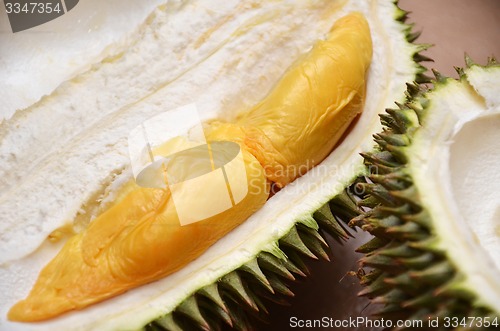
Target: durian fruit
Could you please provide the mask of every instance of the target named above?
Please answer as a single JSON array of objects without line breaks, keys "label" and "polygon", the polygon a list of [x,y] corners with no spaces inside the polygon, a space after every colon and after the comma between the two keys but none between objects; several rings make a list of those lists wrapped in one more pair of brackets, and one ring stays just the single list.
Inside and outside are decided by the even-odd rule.
[{"label": "durian fruit", "polygon": [[[291,67],[263,101],[250,109],[239,114],[235,122],[214,121],[206,125],[205,134],[212,151],[214,164],[225,164],[223,153],[230,154],[229,143],[240,147],[243,172],[228,163],[226,171],[235,204],[229,208],[216,200],[212,200],[207,195],[223,196],[226,186],[219,190],[218,178],[205,177],[203,152],[209,153],[208,148],[184,149],[164,165],[168,183],[159,188],[141,187],[132,181],[116,193],[124,196],[92,221],[87,229],[72,237],[53,260],[43,269],[27,299],[19,302],[9,312],[9,319],[26,322],[44,320],[74,309],[79,309],[172,274],[199,256],[214,243],[261,208],[269,197],[269,184],[282,188],[302,174],[293,170],[304,168],[304,173],[322,161],[330,152],[362,109],[365,93],[365,79],[372,55],[372,46],[368,24],[361,13],[350,13],[336,22],[325,40],[316,43],[310,52]],[[169,155],[182,138],[176,137],[160,145],[163,155]],[[193,209],[197,215],[209,211],[212,215],[188,224],[180,222],[194,220]],[[190,180],[197,180],[198,185],[208,189],[198,191],[188,184]],[[183,205],[187,205],[188,213],[181,214]],[[173,186],[182,177],[180,189]],[[223,207],[213,212],[210,208],[214,205]],[[236,198],[240,191],[246,193]]]},{"label": "durian fruit", "polygon": [[[302,258],[327,257],[324,240],[318,232],[319,227],[342,240],[349,235],[337,222],[338,218],[349,218],[357,208],[344,189],[365,169],[357,153],[372,149],[371,134],[381,130],[377,115],[393,101],[403,98],[404,82],[413,80],[426,81],[420,61],[426,59],[418,53],[428,46],[411,44],[417,36],[403,22],[406,16],[392,1],[311,1],[236,2],[208,1],[169,3],[159,7],[146,21],[127,49],[92,66],[90,70],[63,84],[51,94],[3,123],[0,132],[1,166],[1,221],[0,291],[6,295],[1,304],[1,326],[10,330],[79,329],[109,330],[158,329],[216,329],[223,323],[239,328],[247,328],[247,312],[265,312],[264,298],[281,301],[279,294],[290,295],[286,281],[308,273]],[[368,72],[362,113],[353,125],[331,153],[318,144],[310,149],[327,153],[307,165],[308,172],[298,178],[286,175],[281,183],[276,176],[273,181],[280,189],[243,223],[224,236],[205,251],[170,274],[114,297],[87,307],[71,312],[42,322],[22,323],[5,320],[10,307],[27,295],[42,268],[53,258],[64,244],[78,237],[65,235],[75,225],[78,230],[92,226],[92,220],[124,200],[120,190],[132,177],[125,142],[128,132],[148,118],[193,100],[203,104],[201,119],[205,121],[216,119],[231,123],[238,120],[235,111],[258,103],[294,62],[300,62],[317,40],[324,38],[335,21],[356,10],[366,18],[373,43],[373,58]],[[250,113],[240,121],[256,122]],[[292,155],[301,149],[289,144]],[[172,35],[162,36],[173,31],[179,34],[171,41]],[[276,131],[276,140],[287,137]],[[167,253],[175,257],[177,246]],[[342,91],[333,90],[332,95],[344,95]],[[71,268],[72,258],[64,262]],[[265,163],[265,154],[258,160]],[[271,170],[269,177],[277,175]]]},{"label": "durian fruit", "polygon": [[466,68],[457,68],[459,79],[445,77],[436,72],[432,89],[414,84],[408,84],[407,101],[381,115],[384,130],[374,136],[378,146],[378,151],[362,155],[371,171],[368,182],[356,184],[366,193],[359,204],[369,209],[351,221],[351,225],[358,226],[374,235],[373,239],[357,250],[365,254],[360,263],[372,270],[360,278],[365,287],[360,294],[383,306],[377,314],[387,319],[421,320],[428,329],[487,330],[497,329],[500,322],[500,193],[495,186],[500,178],[499,168],[500,156],[500,65],[492,58],[485,67],[474,63],[466,57]]}]

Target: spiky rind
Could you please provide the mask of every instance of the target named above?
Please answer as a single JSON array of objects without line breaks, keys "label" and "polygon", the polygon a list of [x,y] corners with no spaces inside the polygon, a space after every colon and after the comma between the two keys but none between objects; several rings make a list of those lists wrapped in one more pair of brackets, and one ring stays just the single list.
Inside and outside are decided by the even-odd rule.
[{"label": "spiky rind", "polygon": [[430,83],[431,78],[425,74],[427,72],[427,68],[420,63],[425,62],[434,61],[430,58],[420,53],[433,46],[432,44],[419,44],[415,43],[421,33],[420,31],[414,31],[414,24],[406,23],[409,13],[399,7],[399,0],[394,0],[394,4],[396,7],[396,14],[395,19],[400,22],[403,26],[406,40],[409,44],[413,44],[415,47],[415,51],[413,54],[413,60],[417,66],[417,71],[415,81],[419,83]]},{"label": "spiky rind", "polygon": [[[311,227],[309,222],[298,222],[287,235],[278,241],[279,252],[278,257],[266,252],[262,252],[256,257],[239,268],[226,275],[223,279],[238,277],[240,281],[237,288],[231,288],[223,285],[221,280],[197,291],[190,296],[173,311],[153,321],[146,326],[146,330],[193,330],[200,329],[219,330],[221,323],[226,324],[238,330],[252,330],[249,315],[256,315],[262,317],[265,308],[259,298],[264,298],[277,303],[286,304],[286,297],[293,295],[286,284],[296,276],[304,277],[310,275],[304,257],[328,259],[326,242],[322,237],[321,232],[329,233],[337,242],[341,243],[353,236],[346,225],[350,220],[362,214],[362,209],[358,206],[357,197],[354,193],[356,183],[364,179],[359,178],[356,182],[313,213],[309,219],[314,221],[315,227]],[[431,79],[424,73],[428,70],[420,63],[433,60],[420,53],[432,46],[428,44],[414,44],[421,32],[413,32],[413,25],[405,23],[408,13],[398,7],[398,0],[393,0],[396,8],[396,20],[403,25],[406,41],[414,46],[413,60],[416,66],[416,73],[415,80],[420,83],[428,83]],[[188,317],[181,307],[185,307],[185,302],[196,303],[198,311],[192,306],[194,316]],[[240,293],[248,293],[247,297],[243,297]],[[239,288],[240,295],[234,293]],[[255,302],[249,302],[249,298]]]},{"label": "spiky rind", "polygon": [[[411,180],[411,176],[408,172],[408,157],[406,151],[412,143],[415,133],[425,119],[428,106],[427,97],[429,90],[424,86],[416,83],[408,86],[407,102],[381,116],[384,129],[382,134],[374,135],[378,147],[376,151],[364,154],[365,163],[370,170],[369,181],[358,185],[365,192],[358,204],[362,207],[369,207],[369,210],[351,220],[350,225],[360,227],[374,235],[375,239],[357,249],[366,255],[361,260],[362,266],[371,268],[371,272],[361,277],[361,282],[365,287],[359,294],[385,306],[376,314],[382,318],[401,319],[418,319],[426,321],[438,317],[456,317],[460,320],[465,317],[484,317],[494,314],[489,308],[481,304],[476,295],[464,285],[462,276],[440,245],[431,217],[422,206],[418,190]],[[435,78],[432,82],[435,90],[448,83],[452,79],[435,72]],[[477,65],[466,55],[466,67]],[[461,79],[465,78],[466,70],[458,69]],[[496,60],[488,60],[487,66],[496,65]],[[442,325],[435,330],[448,329]]]},{"label": "spiky rind", "polygon": [[[221,324],[226,324],[235,328],[245,330],[253,329],[248,316],[253,315],[262,319],[267,312],[261,298],[265,298],[278,303],[286,303],[286,297],[293,296],[293,292],[289,289],[289,283],[297,277],[302,277],[306,275],[303,269],[305,264],[304,259],[328,259],[326,241],[314,226],[310,227],[298,222],[283,238],[278,241],[278,246],[282,253],[277,256],[267,252],[262,252],[252,260],[224,276],[217,282],[202,288],[187,298],[172,312],[150,323],[145,329],[150,330],[217,330]],[[339,220],[330,212],[330,216],[321,215],[321,224],[328,224],[325,229],[337,229]],[[338,233],[333,230],[329,234],[334,236]]]}]

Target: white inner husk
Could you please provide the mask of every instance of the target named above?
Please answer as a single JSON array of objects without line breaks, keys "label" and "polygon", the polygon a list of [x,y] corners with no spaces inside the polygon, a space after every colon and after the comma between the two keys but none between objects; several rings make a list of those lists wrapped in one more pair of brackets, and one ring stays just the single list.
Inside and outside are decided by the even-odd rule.
[{"label": "white inner husk", "polygon": [[[249,1],[237,2],[204,0],[195,2],[169,3],[158,8],[124,43],[128,45],[125,51],[92,66],[90,70],[60,85],[52,94],[25,110],[19,111],[0,128],[0,216],[0,240],[2,251],[0,256],[1,328],[10,330],[77,329],[112,330],[133,330],[173,308],[187,296],[251,259],[262,250],[273,250],[275,241],[284,235],[299,220],[305,218],[342,189],[363,167],[359,152],[372,150],[373,144],[371,134],[380,131],[378,113],[402,98],[406,82],[414,79],[417,67],[410,59],[417,49],[407,43],[404,37],[405,26],[395,21],[396,10],[391,1]],[[115,172],[129,171],[126,138],[131,129],[156,114],[193,102],[199,104],[204,118],[230,118],[235,111],[254,104],[264,96],[290,64],[326,34],[335,20],[353,10],[363,11],[373,32],[374,55],[369,74],[367,100],[363,115],[349,136],[322,164],[278,193],[259,211],[197,259],[175,274],[78,312],[72,312],[46,322],[28,324],[7,322],[6,313],[13,304],[27,295],[41,269],[62,245],[47,243],[45,239],[49,233],[75,218],[88,201],[114,178]]]},{"label": "white inner husk", "polygon": [[497,282],[500,277],[500,192],[495,186],[500,180],[499,164],[500,160],[500,100],[496,91],[500,85],[500,67],[486,69],[474,66],[467,71],[469,77],[462,83],[451,80],[430,94],[431,103],[422,128],[416,135],[410,153],[410,166],[424,205],[431,213],[441,245],[465,278],[456,286],[464,286],[479,295],[479,302],[500,311],[500,287]]}]

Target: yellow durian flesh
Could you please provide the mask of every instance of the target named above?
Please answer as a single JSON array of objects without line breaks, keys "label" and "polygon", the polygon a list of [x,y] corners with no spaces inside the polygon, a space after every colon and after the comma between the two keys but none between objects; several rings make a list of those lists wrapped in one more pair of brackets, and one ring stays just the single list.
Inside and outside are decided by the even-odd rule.
[{"label": "yellow durian flesh", "polygon": [[59,253],[41,272],[35,285],[27,298],[14,305],[9,312],[8,318],[15,321],[37,321],[52,318],[70,310],[79,309],[171,274],[199,256],[215,242],[245,220],[263,205],[269,196],[269,183],[276,183],[280,188],[298,177],[302,167],[309,169],[323,160],[332,150],[355,117],[361,112],[366,82],[365,76],[371,60],[372,51],[369,26],[361,14],[353,13],[337,21],[324,41],[319,41],[309,53],[292,66],[268,96],[254,108],[242,113],[234,123],[212,122],[206,130],[207,141],[231,141],[239,144],[243,154],[249,190],[247,196],[232,208],[200,222],[181,226],[168,189],[157,189],[134,187],[118,202],[96,218],[84,232],[71,238]]},{"label": "yellow durian flesh", "polygon": [[367,22],[361,18],[361,14],[352,14],[341,19],[332,28],[326,40],[317,42],[311,51],[285,74],[277,86],[264,100],[249,111],[241,115],[238,122],[245,132],[245,143],[265,168],[268,178],[282,187],[295,179],[319,163],[329,154],[353,120],[362,110],[366,86],[365,75],[372,57],[372,43]]},{"label": "yellow durian flesh", "polygon": [[129,289],[158,279],[174,272],[203,253],[208,247],[252,214],[264,204],[267,198],[266,179],[255,158],[248,153],[244,153],[248,181],[252,180],[247,196],[236,206],[209,219],[180,227],[176,211],[168,189],[154,189],[137,187],[120,202],[109,209],[94,220],[86,231],[71,238],[59,253],[42,271],[28,298],[16,304],[9,313],[9,319],[21,321],[32,321],[43,320],[73,309],[80,309],[91,304],[119,294]]}]

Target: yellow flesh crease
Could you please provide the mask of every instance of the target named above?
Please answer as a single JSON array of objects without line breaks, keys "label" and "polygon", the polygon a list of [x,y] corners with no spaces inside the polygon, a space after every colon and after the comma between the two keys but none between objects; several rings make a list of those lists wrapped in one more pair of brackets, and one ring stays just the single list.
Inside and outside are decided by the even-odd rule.
[{"label": "yellow flesh crease", "polygon": [[205,250],[263,206],[269,195],[270,183],[283,187],[323,160],[332,150],[351,123],[361,111],[365,93],[366,73],[371,61],[372,49],[369,25],[360,13],[352,13],[337,21],[325,40],[318,41],[310,52],[297,61],[287,72],[264,100],[251,109],[242,113],[234,123],[213,122],[208,124],[206,135],[208,141],[231,141],[240,145],[247,175],[248,193],[245,198],[230,209],[197,223],[181,226],[168,189],[143,188],[131,183],[127,184],[127,193],[120,200],[96,218],[85,231],[70,238],[59,253],[41,272],[28,297],[14,305],[8,313],[9,320],[30,322],[49,319],[71,310],[80,309],[171,274],[201,255]]}]

